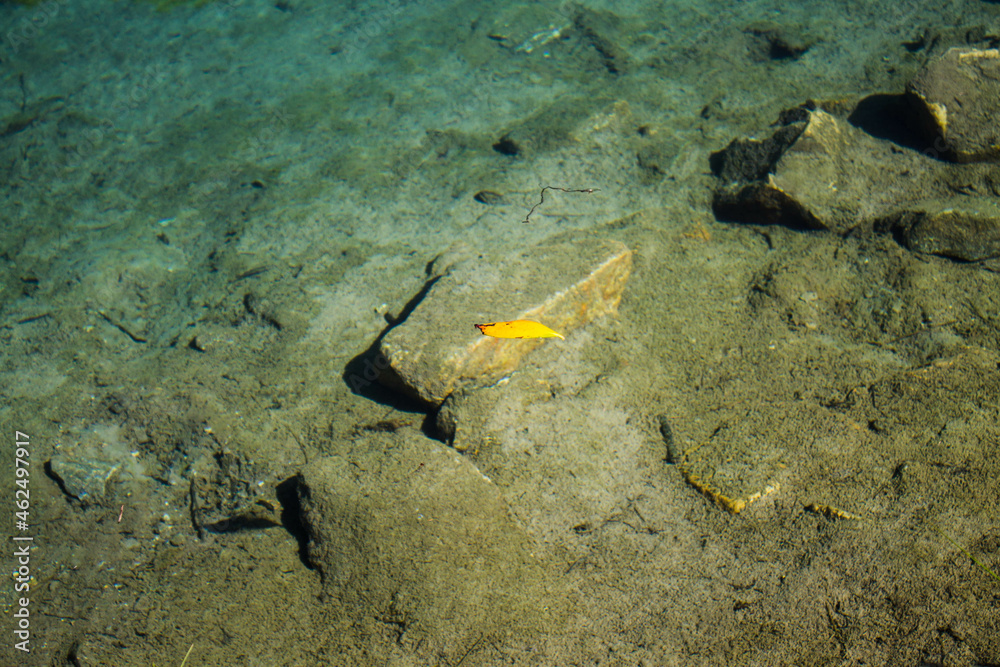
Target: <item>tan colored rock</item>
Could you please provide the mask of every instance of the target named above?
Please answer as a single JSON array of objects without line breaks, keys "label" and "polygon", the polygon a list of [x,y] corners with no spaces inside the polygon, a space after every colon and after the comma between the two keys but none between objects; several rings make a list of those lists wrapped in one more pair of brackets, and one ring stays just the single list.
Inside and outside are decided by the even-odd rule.
[{"label": "tan colored rock", "polygon": [[378,377],[380,382],[431,405],[438,405],[458,387],[489,386],[516,369],[527,354],[540,346],[563,344],[559,339],[502,339],[483,336],[473,324],[518,319],[534,319],[565,335],[596,319],[615,312],[631,270],[632,253],[623,243],[612,240],[598,240],[578,235],[504,256],[479,256],[455,263],[435,282],[421,302],[402,324],[388,332],[380,344],[382,363],[388,366]]},{"label": "tan colored rock", "polygon": [[[769,140],[739,139],[713,157],[713,168],[723,181],[714,198],[713,209],[719,220],[760,224],[775,224],[804,229],[828,229],[843,234],[864,222],[896,208],[900,199],[912,198],[928,186],[930,161],[916,153],[901,153],[888,142],[876,139],[843,120],[820,109],[804,112],[804,119],[780,128]],[[905,178],[892,178],[899,173]]]},{"label": "tan colored rock", "polygon": [[920,120],[925,139],[930,147],[925,151],[934,157],[961,162],[1000,161],[1000,130],[996,121],[1000,112],[1000,49],[981,50],[966,48],[952,48],[940,57],[930,61],[908,85],[907,92]]},{"label": "tan colored rock", "polygon": [[941,255],[966,261],[978,261],[1000,257],[1000,205],[993,199],[978,197],[966,197],[946,200],[932,200],[920,202],[886,217],[876,227],[891,232],[906,246],[914,251]]}]

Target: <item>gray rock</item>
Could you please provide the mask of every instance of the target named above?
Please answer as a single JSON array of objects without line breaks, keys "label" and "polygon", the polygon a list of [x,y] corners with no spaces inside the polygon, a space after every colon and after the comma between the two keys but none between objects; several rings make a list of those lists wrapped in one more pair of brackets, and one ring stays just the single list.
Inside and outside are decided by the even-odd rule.
[{"label": "gray rock", "polygon": [[106,460],[94,458],[75,458],[70,455],[60,455],[52,458],[48,463],[48,468],[53,476],[60,484],[63,491],[71,497],[80,501],[85,504],[98,503],[103,500],[106,493],[107,483],[120,468],[122,464]]}]

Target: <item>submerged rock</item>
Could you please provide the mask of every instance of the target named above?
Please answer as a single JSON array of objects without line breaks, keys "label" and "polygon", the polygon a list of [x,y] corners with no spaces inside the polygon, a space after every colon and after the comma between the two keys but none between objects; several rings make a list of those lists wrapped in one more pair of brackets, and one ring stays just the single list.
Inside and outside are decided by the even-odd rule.
[{"label": "submerged rock", "polygon": [[722,221],[762,224],[777,224],[800,229],[827,229],[843,234],[864,222],[869,212],[892,210],[900,198],[911,197],[925,187],[929,167],[925,158],[915,153],[902,153],[889,142],[879,140],[822,109],[805,107],[785,115],[786,123],[765,140],[747,139],[734,140],[726,149],[711,156],[711,167],[721,181],[713,200],[714,213]]},{"label": "submerged rock", "polygon": [[903,245],[917,252],[941,255],[965,261],[978,261],[1000,257],[1000,205],[996,200],[980,197],[966,197],[956,200],[932,200],[920,202],[887,216],[876,225],[876,229],[892,232]]},{"label": "submerged rock", "polygon": [[349,456],[329,456],[313,462],[302,471],[298,481],[301,505],[309,539],[308,558],[322,573],[324,592],[345,606],[360,624],[371,623],[376,627],[361,629],[364,634],[378,631],[381,624],[391,624],[399,642],[422,655],[440,650],[451,654],[451,664],[458,663],[462,648],[482,636],[518,631],[532,633],[559,616],[563,607],[555,569],[537,556],[534,542],[511,515],[497,488],[466,458],[414,433],[380,434],[355,444]]},{"label": "submerged rock", "polygon": [[917,114],[922,132],[931,148],[927,152],[934,157],[960,162],[997,161],[1000,157],[1000,129],[997,124],[997,117],[1000,112],[1000,49],[981,50],[966,48],[951,48],[941,57],[931,60],[907,87],[908,96]]},{"label": "submerged rock", "polygon": [[[858,126],[810,102],[782,114],[778,127],[768,139],[739,138],[711,157],[710,164],[719,181],[713,200],[713,211],[720,221],[753,224],[777,224],[796,229],[827,230],[844,235],[854,230],[890,233],[908,249],[974,262],[1000,256],[1000,217],[998,213],[996,176],[990,164],[952,164],[936,158],[950,156],[959,160],[986,159],[999,145],[1000,135],[992,122],[1000,97],[990,92],[1000,81],[999,51],[976,52],[954,49],[912,83],[910,95],[919,97],[924,111],[915,113],[902,95],[895,101],[879,95],[859,101],[850,117]],[[925,149],[926,139],[900,128],[917,127],[920,113],[933,120],[939,136],[933,144],[942,150]],[[948,84],[934,77],[948,70],[957,77],[961,66],[976,71]],[[950,91],[950,106],[931,100],[944,99],[944,89]],[[993,67],[997,67],[997,79],[990,79]],[[948,120],[947,108],[958,109]]]},{"label": "submerged rock", "polygon": [[89,457],[78,457],[68,454],[54,457],[49,461],[47,467],[52,477],[58,481],[62,490],[69,496],[85,504],[98,503],[104,499],[108,482],[121,467],[120,463]]},{"label": "submerged rock", "polygon": [[429,288],[425,297],[403,323],[389,331],[381,341],[379,351],[388,368],[377,376],[381,383],[431,405],[439,405],[452,392],[462,386],[489,386],[516,369],[527,354],[542,345],[553,344],[553,339],[502,339],[483,336],[473,324],[518,319],[537,320],[565,335],[598,318],[616,312],[632,263],[632,251],[619,241],[566,237],[558,241],[530,248],[508,256],[481,256],[456,262]]}]

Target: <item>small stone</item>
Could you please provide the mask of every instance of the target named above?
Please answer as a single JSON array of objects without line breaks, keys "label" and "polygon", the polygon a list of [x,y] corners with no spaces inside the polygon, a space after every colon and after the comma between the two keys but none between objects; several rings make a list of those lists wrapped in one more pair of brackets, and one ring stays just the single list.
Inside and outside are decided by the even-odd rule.
[{"label": "small stone", "polygon": [[68,456],[59,456],[51,459],[48,463],[48,469],[66,494],[86,504],[101,501],[106,493],[106,486],[111,477],[119,470],[120,464],[104,460],[92,458],[73,459]]},{"label": "small stone", "polygon": [[497,205],[503,202],[503,196],[499,193],[488,190],[481,190],[475,194],[473,198],[478,202],[487,205]]},{"label": "small stone", "polygon": [[512,156],[516,156],[522,151],[519,145],[509,134],[505,134],[496,142],[492,146],[495,151],[503,155]]}]

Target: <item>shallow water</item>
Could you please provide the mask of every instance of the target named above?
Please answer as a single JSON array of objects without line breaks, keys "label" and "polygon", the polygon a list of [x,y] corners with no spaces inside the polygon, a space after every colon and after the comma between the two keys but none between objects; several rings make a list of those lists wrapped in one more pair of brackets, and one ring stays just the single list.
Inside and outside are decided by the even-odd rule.
[{"label": "shallow water", "polygon": [[[30,486],[30,571],[3,601],[11,633],[3,649],[7,664],[230,665],[374,664],[991,664],[999,662],[998,572],[997,281],[995,268],[912,253],[884,235],[815,233],[715,221],[709,155],[742,136],[768,136],[780,113],[812,99],[849,107],[870,94],[899,93],[925,62],[953,45],[997,46],[1000,10],[991,2],[435,3],[49,1],[0,4],[2,224],[2,420],[12,449],[26,441],[26,467],[7,457],[3,484]],[[619,311],[533,353],[520,371],[458,404],[468,430],[444,444],[431,410],[380,387],[366,355],[385,332],[417,308],[438,263],[482,260],[483,272],[464,287],[485,292],[519,252],[555,238],[621,240],[636,256]],[[720,496],[756,500],[737,516],[720,509]],[[684,462],[665,462],[664,421]],[[516,318],[484,302],[484,322]],[[475,334],[471,313],[454,313],[454,326]]]}]

